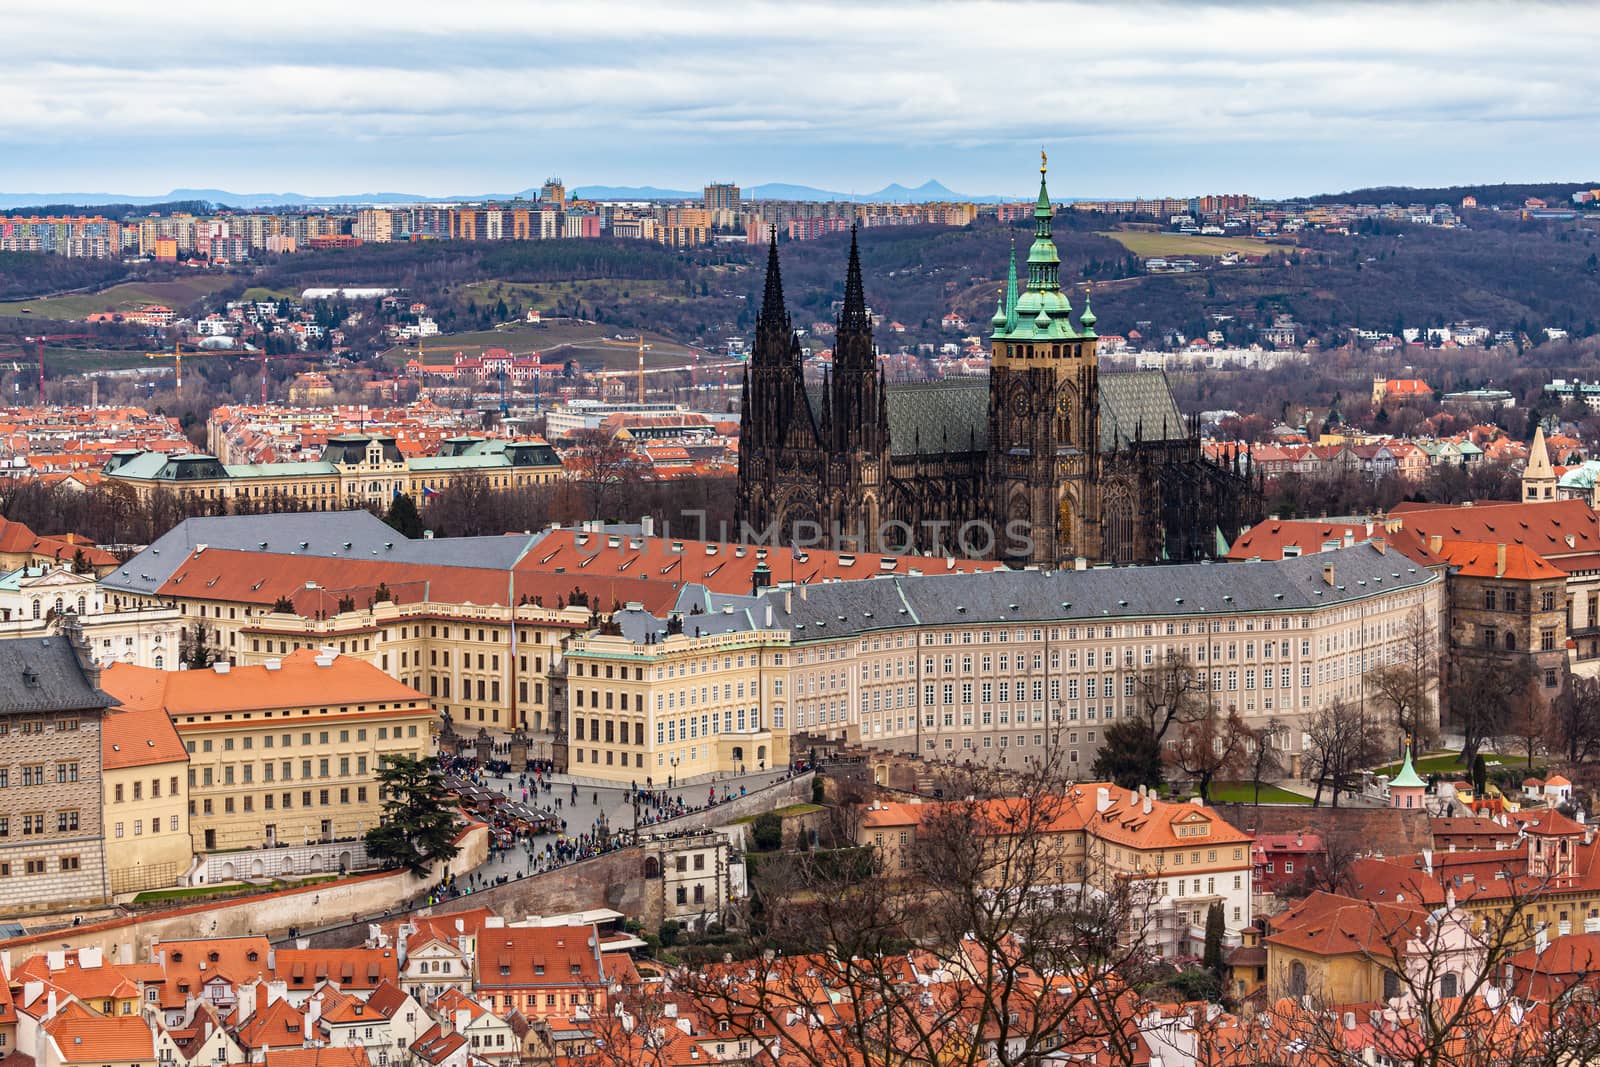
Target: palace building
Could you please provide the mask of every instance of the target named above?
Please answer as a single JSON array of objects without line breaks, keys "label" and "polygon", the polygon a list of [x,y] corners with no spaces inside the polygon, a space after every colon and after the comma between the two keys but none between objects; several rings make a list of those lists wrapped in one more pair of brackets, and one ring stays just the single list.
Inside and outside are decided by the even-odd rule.
[{"label": "palace building", "polygon": [[330,438],[320,461],[253,464],[225,464],[210,454],[128,450],[116,452],[103,470],[108,479],[131,487],[142,500],[161,490],[186,498],[208,500],[234,511],[294,508],[301,510],[337,510],[387,504],[403,492],[420,501],[461,480],[476,479],[493,492],[553,482],[563,473],[561,461],[553,448],[542,440],[450,439],[436,456],[404,457],[393,436],[348,433]]},{"label": "palace building", "polygon": [[818,391],[805,385],[800,345],[784,303],[776,240],[771,244],[762,305],[742,396],[739,500],[741,525],[749,536],[801,542],[820,537],[866,551],[900,550],[993,557],[1014,564],[1053,565],[1076,558],[1123,563],[1193,560],[1216,556],[1259,511],[1259,496],[1245,452],[1219,465],[1202,454],[1197,426],[1179,411],[1162,372],[1099,373],[1095,316],[1087,301],[1075,325],[1052,235],[1053,212],[1042,169],[1034,235],[1021,288],[1015,262],[991,323],[992,372],[988,383],[955,380],[890,386],[878,368],[854,231],[830,377]]}]

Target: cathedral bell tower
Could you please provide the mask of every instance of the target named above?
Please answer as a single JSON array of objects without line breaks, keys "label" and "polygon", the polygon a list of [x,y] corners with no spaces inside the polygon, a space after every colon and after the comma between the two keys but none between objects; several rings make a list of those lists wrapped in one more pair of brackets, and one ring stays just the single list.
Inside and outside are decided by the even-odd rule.
[{"label": "cathedral bell tower", "polygon": [[822,435],[829,454],[829,516],[858,550],[879,549],[877,531],[883,520],[885,483],[889,464],[889,437],[883,377],[878,367],[870,316],[865,302],[856,226],[852,226],[844,300],[836,324],[832,372],[828,387]]},{"label": "cathedral bell tower", "polygon": [[1053,212],[1046,185],[1046,157],[1041,152],[1040,187],[1035,213],[1035,235],[1027,256],[1025,288],[1020,292],[1014,251],[1007,284],[992,320],[987,483],[990,488],[998,556],[1014,564],[1054,565],[1079,556],[1100,557],[1097,480],[1099,453],[1097,343],[1094,314],[1086,303],[1077,328],[1072,324],[1070,300],[1060,285],[1060,259],[1052,239]]},{"label": "cathedral bell tower", "polygon": [[784,303],[775,227],[771,232],[763,299],[757,318],[755,341],[741,390],[738,521],[754,531],[781,530],[787,535],[795,521],[817,522],[821,515],[818,496],[825,472],[822,442],[805,394],[802,352]]}]

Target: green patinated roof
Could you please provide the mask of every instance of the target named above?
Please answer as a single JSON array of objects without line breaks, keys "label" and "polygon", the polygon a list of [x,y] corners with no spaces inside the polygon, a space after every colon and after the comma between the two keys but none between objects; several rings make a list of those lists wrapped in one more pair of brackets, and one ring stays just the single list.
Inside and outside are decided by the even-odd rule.
[{"label": "green patinated roof", "polygon": [[1072,340],[1082,337],[1072,326],[1070,301],[1060,284],[1060,259],[1052,238],[1053,210],[1046,185],[1044,168],[1042,165],[1040,191],[1035,213],[1036,229],[1034,240],[1029,250],[1026,288],[1019,297],[1016,293],[1014,278],[1015,260],[1013,255],[1012,280],[1008,281],[1004,325],[996,328],[992,337],[997,340],[1048,341]]},{"label": "green patinated roof", "polygon": [[1558,483],[1560,487],[1588,489],[1592,489],[1600,475],[1600,461],[1590,460],[1570,469],[1561,476]]},{"label": "green patinated roof", "polygon": [[1394,778],[1388,783],[1390,788],[1426,788],[1426,784],[1418,775],[1413,766],[1411,751],[1408,745],[1402,768]]}]

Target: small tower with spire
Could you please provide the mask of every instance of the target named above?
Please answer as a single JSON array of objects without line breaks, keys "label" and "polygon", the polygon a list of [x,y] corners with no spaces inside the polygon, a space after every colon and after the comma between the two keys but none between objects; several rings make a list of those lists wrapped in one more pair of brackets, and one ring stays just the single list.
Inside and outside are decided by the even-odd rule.
[{"label": "small tower with spire", "polygon": [[1388,784],[1390,808],[1416,810],[1424,807],[1427,788],[1426,784],[1417,773],[1413,765],[1411,748],[1408,742],[1405,749],[1403,764],[1399,772]]},{"label": "small tower with spire", "polygon": [[1539,425],[1535,432],[1527,463],[1521,479],[1522,501],[1528,503],[1555,500],[1558,481],[1551,462],[1543,428]]}]

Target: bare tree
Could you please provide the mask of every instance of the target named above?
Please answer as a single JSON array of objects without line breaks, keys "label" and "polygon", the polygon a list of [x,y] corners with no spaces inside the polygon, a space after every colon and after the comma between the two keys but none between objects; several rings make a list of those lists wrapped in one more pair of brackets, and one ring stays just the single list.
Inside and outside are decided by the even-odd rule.
[{"label": "bare tree", "polygon": [[1214,781],[1240,772],[1247,764],[1252,736],[1235,709],[1230,706],[1226,716],[1214,713],[1181,724],[1176,742],[1165,751],[1168,762],[1194,780],[1201,798],[1209,802],[1211,787]]},{"label": "bare tree", "polygon": [[1283,762],[1276,745],[1277,740],[1287,731],[1281,721],[1274,716],[1263,726],[1252,731],[1246,759],[1253,790],[1253,803],[1259,805],[1260,788],[1263,782],[1284,772]]},{"label": "bare tree", "polygon": [[1336,701],[1314,713],[1308,725],[1306,757],[1317,789],[1312,804],[1320,805],[1323,788],[1332,789],[1332,806],[1338,807],[1340,791],[1352,789],[1357,772],[1371,764],[1378,756],[1380,748],[1365,719],[1355,707],[1342,701]]},{"label": "bare tree", "polygon": [[1154,741],[1159,745],[1173,725],[1193,722],[1208,717],[1213,711],[1207,695],[1206,677],[1202,671],[1197,670],[1186,654],[1170,651],[1160,662],[1140,672],[1135,684],[1137,700],[1133,712],[1147,728]]},{"label": "bare tree", "polygon": [[776,951],[764,959],[705,969],[681,969],[670,975],[674,990],[720,1027],[749,1040],[782,1032],[785,1061],[814,1067],[1033,1064],[1063,1050],[1092,1045],[1131,1067],[1139,1044],[1125,975],[1135,973],[1149,952],[1143,945],[1143,897],[1139,881],[1100,872],[1061,829],[1076,798],[1052,755],[1013,773],[971,770],[959,786],[961,801],[927,805],[912,840],[881,855],[893,862],[863,865],[852,852],[873,858],[876,848],[795,855],[781,872],[782,885],[764,887],[767,931]]},{"label": "bare tree", "polygon": [[1418,607],[1409,614],[1397,641],[1392,646],[1399,654],[1388,663],[1367,673],[1365,683],[1376,704],[1390,715],[1397,733],[1417,752],[1424,751],[1435,735],[1435,695],[1438,689],[1439,673],[1436,632],[1422,608]]},{"label": "bare tree", "polygon": [[1464,741],[1460,762],[1468,768],[1484,742],[1506,733],[1517,714],[1522,701],[1534,699],[1533,690],[1537,682],[1531,665],[1523,655],[1507,658],[1471,655],[1460,657],[1456,664],[1450,687],[1450,704],[1453,722],[1462,733]]},{"label": "bare tree", "polygon": [[1575,764],[1587,761],[1600,753],[1600,679],[1569,674],[1564,690],[1553,703],[1551,721],[1551,742],[1560,749],[1568,761]]},{"label": "bare tree", "polygon": [[641,480],[642,468],[632,448],[624,441],[597,429],[580,431],[573,435],[574,448],[568,459],[576,481],[581,487],[587,507],[586,519],[616,519],[615,510],[632,486]]}]

